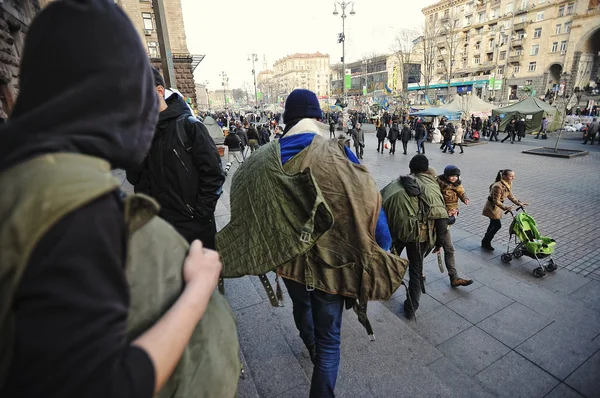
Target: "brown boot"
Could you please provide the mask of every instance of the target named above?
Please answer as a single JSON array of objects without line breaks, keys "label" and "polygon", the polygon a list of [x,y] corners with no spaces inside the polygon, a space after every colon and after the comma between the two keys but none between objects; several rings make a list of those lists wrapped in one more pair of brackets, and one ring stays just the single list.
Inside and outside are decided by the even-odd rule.
[{"label": "brown boot", "polygon": [[470,279],[456,278],[455,279],[451,279],[451,285],[452,287],[467,286],[471,285],[473,282],[474,281]]}]

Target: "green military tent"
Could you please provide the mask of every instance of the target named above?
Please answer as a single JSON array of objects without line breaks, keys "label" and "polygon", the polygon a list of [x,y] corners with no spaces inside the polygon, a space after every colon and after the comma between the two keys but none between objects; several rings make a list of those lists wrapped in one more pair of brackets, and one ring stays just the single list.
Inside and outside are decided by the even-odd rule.
[{"label": "green military tent", "polygon": [[557,114],[557,109],[554,107],[532,96],[530,96],[519,102],[509,106],[501,108],[492,109],[492,117],[500,116],[500,121],[501,119],[499,130],[504,131],[506,126],[513,118],[518,119],[525,119],[526,127],[526,133],[538,132],[540,128],[542,119],[545,116],[551,124],[553,119]]}]

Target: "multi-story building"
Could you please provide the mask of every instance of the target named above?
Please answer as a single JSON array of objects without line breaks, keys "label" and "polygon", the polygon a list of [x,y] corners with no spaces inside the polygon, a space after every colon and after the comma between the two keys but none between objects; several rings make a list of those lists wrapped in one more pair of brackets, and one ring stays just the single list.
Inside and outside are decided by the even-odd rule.
[{"label": "multi-story building", "polygon": [[[600,6],[598,0],[444,0],[423,9],[426,20],[426,34],[421,38],[435,44],[436,51],[431,63],[432,78],[429,87],[441,98],[459,92],[473,91],[483,98],[504,102],[521,98],[524,94],[531,93],[540,96],[548,93],[571,92],[576,87],[584,88],[589,82],[600,78]],[[422,83],[409,86],[409,90],[419,90],[423,87]],[[427,65],[422,65],[423,70],[427,70]]]},{"label": "multi-story building", "polygon": [[305,88],[314,92],[320,97],[325,97],[329,94],[330,72],[330,66],[329,55],[318,52],[311,54],[295,54],[287,56],[275,62],[273,69],[273,74],[270,79],[273,83],[277,95],[286,95],[293,90],[297,88]]},{"label": "multi-story building", "polygon": [[[394,58],[389,55],[381,55],[345,64],[346,74],[351,74],[351,87],[346,87],[346,93],[348,96],[369,95],[381,93],[392,86],[393,68]],[[340,96],[342,93],[342,64],[337,64],[332,67],[331,95]]]},{"label": "multi-story building", "polygon": [[27,29],[36,13],[40,10],[40,3],[36,0],[5,0],[0,2],[0,119],[4,120],[9,116],[12,111],[18,92],[18,81],[20,60],[23,49],[23,45]]},{"label": "multi-story building", "polygon": [[[166,21],[168,29],[169,41],[175,70],[177,87],[189,103],[194,105],[197,101],[193,72],[205,56],[190,54],[187,45],[181,5],[181,0],[162,0],[164,5]],[[131,19],[143,42],[154,67],[162,70],[161,64],[159,43],[156,28],[156,23],[151,0],[115,0]]]}]

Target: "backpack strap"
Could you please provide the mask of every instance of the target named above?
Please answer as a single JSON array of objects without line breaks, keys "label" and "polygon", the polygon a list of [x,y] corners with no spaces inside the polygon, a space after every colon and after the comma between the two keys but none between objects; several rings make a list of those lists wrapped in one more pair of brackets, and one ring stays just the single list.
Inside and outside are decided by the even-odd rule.
[{"label": "backpack strap", "polygon": [[192,148],[192,141],[189,136],[184,126],[184,122],[186,119],[191,123],[201,123],[198,119],[191,115],[181,115],[176,121],[176,131],[179,144],[184,148],[186,152],[191,152]]}]

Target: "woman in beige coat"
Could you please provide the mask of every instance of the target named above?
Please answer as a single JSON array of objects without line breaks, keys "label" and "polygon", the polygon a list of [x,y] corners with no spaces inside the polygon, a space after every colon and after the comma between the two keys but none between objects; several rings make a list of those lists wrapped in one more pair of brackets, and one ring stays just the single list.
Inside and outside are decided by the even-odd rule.
[{"label": "woman in beige coat", "polygon": [[463,141],[465,125],[465,121],[461,119],[461,122],[456,130],[455,135],[453,150],[457,144],[460,148],[460,154],[464,153],[463,145]]},{"label": "woman in beige coat", "polygon": [[521,202],[514,197],[512,193],[512,182],[515,177],[514,171],[508,169],[499,171],[494,184],[490,185],[490,192],[483,210],[482,214],[491,219],[486,233],[481,243],[482,248],[488,250],[493,251],[494,249],[491,245],[491,241],[495,235],[501,228],[501,218],[504,211],[512,210],[512,206],[505,206],[503,201],[507,198],[517,206],[525,206],[529,204]]}]

